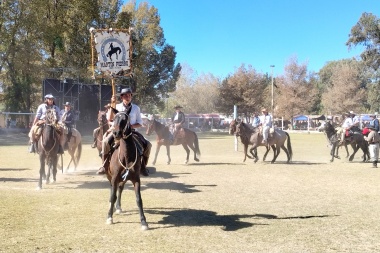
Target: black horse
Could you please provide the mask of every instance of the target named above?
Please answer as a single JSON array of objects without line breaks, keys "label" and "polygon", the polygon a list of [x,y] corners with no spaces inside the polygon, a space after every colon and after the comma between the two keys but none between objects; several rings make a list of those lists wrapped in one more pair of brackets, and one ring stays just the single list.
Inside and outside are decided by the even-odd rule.
[{"label": "black horse", "polygon": [[[370,157],[367,140],[365,142],[364,136],[360,130],[360,129],[355,130],[355,129],[352,130],[353,132],[351,136],[347,137],[342,140],[339,139],[340,135],[338,132],[343,131],[340,127],[336,128],[332,125],[330,121],[326,121],[324,125],[319,129],[324,130],[327,136],[327,130],[333,139],[331,141],[328,136],[330,146],[331,144],[331,148],[332,146],[330,154],[332,155],[331,163],[334,157],[340,159],[338,152],[340,147],[344,146],[347,154],[346,158],[349,157],[349,161],[353,161],[355,155],[358,150],[362,148],[363,154],[363,162],[368,161]],[[353,152],[350,156],[348,150],[347,145],[351,145]],[[336,137],[332,134],[335,132]]]},{"label": "black horse", "polygon": [[162,145],[166,146],[167,153],[168,159],[167,164],[170,164],[171,160],[170,153],[170,145],[182,145],[185,150],[187,154],[185,164],[189,162],[190,148],[194,153],[194,160],[199,162],[200,151],[198,138],[196,133],[186,128],[181,128],[177,133],[176,138],[173,143],[170,139],[171,134],[169,128],[156,120],[152,119],[153,120],[148,120],[148,124],[146,132],[147,135],[151,135],[155,131],[157,135],[157,145],[154,160],[152,164],[155,165],[159,151]]},{"label": "black horse", "polygon": [[140,177],[141,161],[141,157],[132,135],[132,129],[129,123],[129,117],[127,113],[123,112],[120,112],[115,115],[114,122],[114,127],[113,134],[115,138],[115,143],[118,143],[118,147],[113,152],[110,161],[109,171],[106,171],[107,177],[111,185],[110,202],[110,207],[108,213],[107,224],[113,224],[113,217],[114,207],[116,203],[116,212],[121,214],[121,197],[126,181],[130,180],[134,187],[137,205],[139,210],[141,226],[142,230],[147,230],[148,226],[143,209],[143,203],[140,190],[141,184]]},{"label": "black horse", "polygon": [[[60,143],[60,137],[58,133],[56,128],[58,123],[58,120],[55,109],[48,109],[46,113],[45,122],[37,147],[37,153],[39,154],[40,164],[40,175],[37,189],[42,189],[42,179],[46,177],[46,184],[50,184],[50,173],[52,173],[54,183],[56,180],[57,169],[58,157],[58,151]],[[45,162],[48,167],[47,175],[45,172]]]},{"label": "black horse", "polygon": [[116,60],[118,60],[118,54],[122,53],[121,52],[121,51],[120,47],[113,47],[113,43],[111,43],[109,49],[110,47],[110,49],[106,56],[110,58],[111,62],[112,60],[112,55],[115,54],[116,54]]}]

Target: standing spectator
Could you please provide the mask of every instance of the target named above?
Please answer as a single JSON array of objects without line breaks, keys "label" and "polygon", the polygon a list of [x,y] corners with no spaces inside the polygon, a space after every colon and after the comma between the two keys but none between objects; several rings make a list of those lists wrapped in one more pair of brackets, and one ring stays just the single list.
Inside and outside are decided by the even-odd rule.
[{"label": "standing spectator", "polygon": [[370,115],[371,119],[371,120],[369,124],[372,126],[374,126],[375,129],[378,133],[380,129],[379,128],[379,121],[376,116],[376,114],[372,114]]},{"label": "standing spectator", "polygon": [[373,164],[373,168],[377,168],[377,163],[379,156],[379,145],[380,137],[378,133],[373,125],[368,125],[367,127],[370,131],[370,132],[367,137],[364,137],[367,142],[368,142],[369,146],[369,150],[371,158]]}]

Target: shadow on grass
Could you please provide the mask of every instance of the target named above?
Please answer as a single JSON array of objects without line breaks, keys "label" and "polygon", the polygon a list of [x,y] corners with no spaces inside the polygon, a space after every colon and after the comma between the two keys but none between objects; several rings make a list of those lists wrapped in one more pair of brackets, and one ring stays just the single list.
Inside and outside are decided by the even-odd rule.
[{"label": "shadow on grass", "polygon": [[29,170],[31,169],[25,168],[0,168],[0,171],[24,171]]},{"label": "shadow on grass", "polygon": [[144,209],[145,212],[154,215],[156,214],[165,216],[156,224],[162,224],[167,226],[165,228],[169,227],[190,226],[219,226],[225,231],[235,231],[246,228],[251,227],[255,225],[270,225],[265,223],[253,223],[240,220],[243,219],[257,219],[278,220],[299,219],[303,219],[326,218],[337,216],[338,215],[312,215],[300,216],[280,217],[275,215],[269,214],[243,214],[223,215],[219,215],[215,212],[206,210],[186,209]]}]

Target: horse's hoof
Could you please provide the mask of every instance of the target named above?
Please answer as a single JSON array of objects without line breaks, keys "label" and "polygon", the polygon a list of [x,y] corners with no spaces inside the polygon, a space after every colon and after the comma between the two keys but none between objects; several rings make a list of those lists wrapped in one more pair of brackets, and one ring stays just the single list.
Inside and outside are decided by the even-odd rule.
[{"label": "horse's hoof", "polygon": [[148,230],[149,230],[149,229],[148,225],[142,225],[141,228],[141,230],[145,231]]},{"label": "horse's hoof", "polygon": [[115,213],[117,214],[121,214],[122,213],[122,209],[116,209]]},{"label": "horse's hoof", "polygon": [[188,160],[185,160],[184,164],[187,165],[188,164]]},{"label": "horse's hoof", "polygon": [[111,218],[109,218],[106,220],[106,224],[109,225],[113,224],[113,219]]},{"label": "horse's hoof", "polygon": [[50,181],[48,180],[45,181],[46,184],[50,184]]},{"label": "horse's hoof", "polygon": [[197,158],[193,159],[197,162],[199,162],[199,159]]},{"label": "horse's hoof", "polygon": [[42,190],[42,187],[38,186],[36,189],[37,191]]}]

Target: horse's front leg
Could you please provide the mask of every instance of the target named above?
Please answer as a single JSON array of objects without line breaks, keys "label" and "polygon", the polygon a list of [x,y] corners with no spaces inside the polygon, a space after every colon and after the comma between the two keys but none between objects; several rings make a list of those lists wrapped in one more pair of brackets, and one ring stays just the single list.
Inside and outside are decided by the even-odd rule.
[{"label": "horse's front leg", "polygon": [[[265,161],[268,153],[269,153],[270,149],[267,145],[266,147],[266,151],[263,157],[263,161]],[[270,146],[273,148],[273,152],[275,150],[274,145]]]},{"label": "horse's front leg", "polygon": [[46,178],[45,171],[45,159],[46,159],[45,155],[40,155],[40,162],[39,179],[37,189],[38,190],[42,189],[42,181],[45,176]]},{"label": "horse's front leg", "polygon": [[246,160],[246,158],[248,154],[247,155],[248,144],[244,144],[244,157],[243,162],[247,161]]},{"label": "horse's front leg", "polygon": [[149,229],[148,225],[146,221],[146,218],[144,214],[143,207],[143,203],[141,195],[140,186],[140,178],[137,179],[137,180],[133,182],[135,193],[137,206],[138,206],[140,218],[141,225],[141,229],[143,230],[147,230]]},{"label": "horse's front leg", "polygon": [[185,150],[187,155],[186,154],[186,159],[184,163],[187,164],[189,160],[190,150],[187,146],[186,144],[182,144],[182,145]]},{"label": "horse's front leg", "polygon": [[113,216],[114,206],[117,199],[117,189],[118,185],[115,181],[114,184],[111,184],[110,193],[109,207],[108,216],[106,222],[106,224],[110,225],[113,224]]},{"label": "horse's front leg", "polygon": [[52,168],[53,182],[56,182],[57,169],[58,161],[58,155],[55,155],[52,159]]},{"label": "horse's front leg", "polygon": [[167,164],[168,166],[171,162],[170,151],[170,145],[166,145],[166,150],[168,161],[167,159]]},{"label": "horse's front leg", "polygon": [[[344,142],[344,146],[346,151],[346,158],[348,158],[350,156],[348,150],[347,144],[348,143]],[[354,149],[354,148],[353,147],[353,149]]]},{"label": "horse's front leg", "polygon": [[121,198],[124,187],[124,184],[122,183],[120,183],[118,187],[117,193],[116,206],[116,211],[114,211],[118,214],[121,214],[122,213],[121,202]]},{"label": "horse's front leg", "polygon": [[152,163],[152,165],[155,165],[156,163],[157,157],[161,147],[161,146],[162,145],[157,143],[156,148],[154,159]]}]

